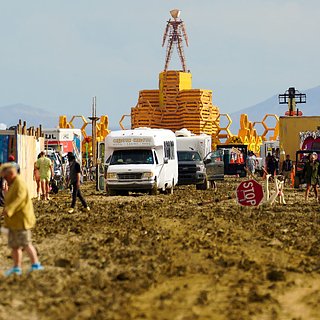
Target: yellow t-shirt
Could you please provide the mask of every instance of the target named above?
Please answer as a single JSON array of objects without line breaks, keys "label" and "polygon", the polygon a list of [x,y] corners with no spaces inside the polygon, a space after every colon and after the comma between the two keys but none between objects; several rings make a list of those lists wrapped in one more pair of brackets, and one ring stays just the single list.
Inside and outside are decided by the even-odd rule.
[{"label": "yellow t-shirt", "polygon": [[12,230],[25,230],[33,228],[35,224],[36,219],[35,218],[33,206],[32,201],[29,195],[28,189],[26,184],[20,176],[17,176],[11,186],[9,186],[9,189],[4,198],[5,208],[7,214],[5,217],[5,223],[6,227]]},{"label": "yellow t-shirt", "polygon": [[51,170],[50,168],[52,164],[50,159],[44,156],[44,157],[39,158],[37,161],[36,167],[39,168],[40,175],[40,179],[43,180],[50,180],[51,176]]}]

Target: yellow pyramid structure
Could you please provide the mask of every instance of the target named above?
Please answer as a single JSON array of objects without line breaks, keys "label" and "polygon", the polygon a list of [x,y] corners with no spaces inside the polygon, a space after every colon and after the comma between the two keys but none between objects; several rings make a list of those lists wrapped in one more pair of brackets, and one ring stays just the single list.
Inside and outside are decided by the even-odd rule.
[{"label": "yellow pyramid structure", "polygon": [[159,78],[159,90],[144,90],[140,91],[137,105],[131,111],[131,125],[133,129],[139,127],[162,128],[168,129],[175,131],[185,128],[191,131],[195,134],[199,134],[204,133],[210,135],[215,136],[219,129],[219,121],[217,121],[219,114],[219,108],[212,103],[212,90],[192,89],[192,74],[179,71],[165,71],[160,73]]}]

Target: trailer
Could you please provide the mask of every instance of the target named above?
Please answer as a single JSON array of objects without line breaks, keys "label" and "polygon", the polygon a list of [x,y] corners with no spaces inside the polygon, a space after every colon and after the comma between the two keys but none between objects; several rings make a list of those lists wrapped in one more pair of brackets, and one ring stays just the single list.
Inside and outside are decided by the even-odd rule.
[{"label": "trailer", "polygon": [[239,144],[229,144],[227,145],[218,145],[217,148],[222,153],[224,165],[224,174],[227,175],[236,175],[242,177],[246,177],[246,162],[248,150],[247,149],[247,145]]},{"label": "trailer", "polygon": [[188,130],[187,129],[183,129],[175,132],[177,143],[178,150],[185,151],[197,151],[200,155],[203,160],[211,151],[212,141],[212,139],[210,135],[204,134],[197,135],[193,134]]},{"label": "trailer", "polygon": [[45,140],[45,145],[46,149],[52,149],[59,152],[63,155],[65,155],[69,152],[72,152],[80,163],[82,162],[82,134],[80,129],[76,129],[72,128],[68,129],[55,128],[53,129],[43,129]]}]

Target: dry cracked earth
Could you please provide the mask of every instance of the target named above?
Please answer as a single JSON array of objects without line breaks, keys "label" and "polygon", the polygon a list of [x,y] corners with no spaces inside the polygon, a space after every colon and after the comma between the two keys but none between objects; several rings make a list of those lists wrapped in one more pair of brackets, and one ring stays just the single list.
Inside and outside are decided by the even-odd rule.
[{"label": "dry cracked earth", "polygon": [[[302,191],[286,189],[287,206],[276,205],[271,208],[241,208],[236,204],[234,193],[239,180],[229,179],[218,185],[218,190],[196,191],[194,186],[176,188],[174,195],[134,195],[123,197],[108,197],[94,191],[94,185],[86,184],[83,189],[92,209],[90,213],[79,210],[73,214],[66,214],[71,195],[63,191],[46,203],[35,202],[37,224],[33,236],[41,260],[45,267],[45,271],[31,274],[24,273],[21,277],[0,277],[0,319],[34,320],[39,319],[118,319],[191,320],[195,319],[234,320],[249,319],[258,320],[307,320],[320,319],[320,207],[313,199],[304,204]],[[1,235],[1,269],[5,270],[13,264],[6,244],[6,237]],[[29,262],[24,257],[24,269],[27,270]]]}]

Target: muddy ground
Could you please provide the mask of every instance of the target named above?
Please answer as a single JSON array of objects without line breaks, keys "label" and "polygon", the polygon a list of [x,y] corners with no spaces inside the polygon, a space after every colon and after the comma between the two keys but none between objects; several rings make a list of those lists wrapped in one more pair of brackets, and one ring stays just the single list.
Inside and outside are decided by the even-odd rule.
[{"label": "muddy ground", "polygon": [[[86,185],[83,189],[92,209],[90,213],[80,211],[73,214],[66,214],[70,198],[69,193],[61,193],[49,203],[35,203],[37,225],[34,231],[34,240],[42,262],[47,267],[45,271],[19,277],[0,278],[0,319],[56,319],[161,319],[176,320],[209,319],[221,320],[260,319],[320,319],[320,209],[313,199],[305,205],[302,192],[286,189],[287,206],[277,205],[273,208],[245,209],[238,207],[234,199],[219,201],[233,196],[238,181],[230,179],[223,184],[219,184],[218,191],[196,191],[194,187],[178,187],[173,195],[113,197],[106,197],[94,191],[93,185]],[[1,270],[8,268],[12,265],[5,237],[1,235]],[[24,269],[28,269],[28,262],[25,258]],[[200,204],[211,200],[214,202],[204,205]]]}]

